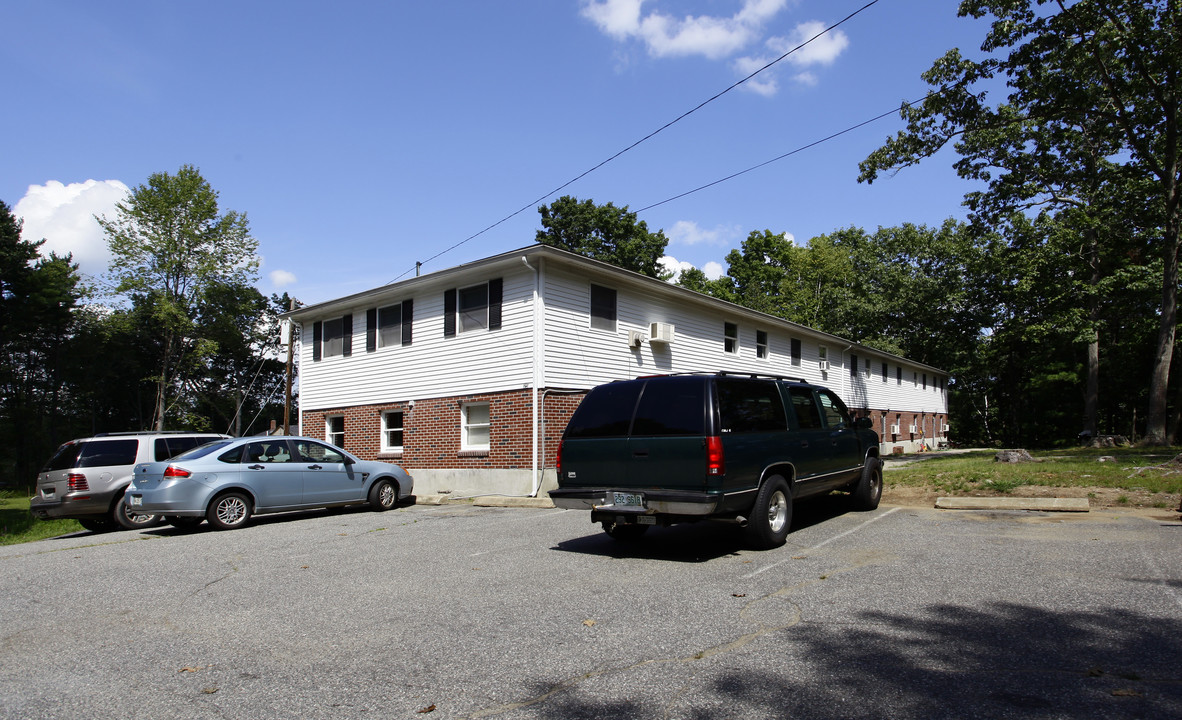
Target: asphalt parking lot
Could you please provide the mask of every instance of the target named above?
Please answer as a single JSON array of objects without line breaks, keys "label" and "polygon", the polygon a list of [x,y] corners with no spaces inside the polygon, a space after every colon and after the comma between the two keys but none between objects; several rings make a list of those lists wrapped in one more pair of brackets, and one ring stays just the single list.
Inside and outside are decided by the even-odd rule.
[{"label": "asphalt parking lot", "polygon": [[562,510],[418,505],[380,514],[362,509],[262,517],[240,531],[86,533],[0,549],[4,601],[0,608],[0,716],[7,718],[469,718],[736,717],[835,718],[1182,718],[1182,525],[1165,519],[1122,513],[1055,514],[886,507],[870,513],[847,513],[836,498],[799,506],[787,546],[763,553],[745,549],[734,526],[707,524],[653,530],[639,545],[620,545],[590,524],[586,513]]}]

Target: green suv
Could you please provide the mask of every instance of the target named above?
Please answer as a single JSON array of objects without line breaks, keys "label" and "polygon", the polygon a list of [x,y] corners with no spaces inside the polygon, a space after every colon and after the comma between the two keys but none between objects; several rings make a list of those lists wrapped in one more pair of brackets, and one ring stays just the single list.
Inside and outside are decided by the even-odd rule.
[{"label": "green suv", "polygon": [[882,486],[879,440],[868,418],[853,418],[841,399],[829,389],[799,380],[775,376],[719,373],[663,375],[609,383],[592,389],[573,414],[563,436],[557,463],[558,488],[549,493],[556,507],[591,510],[591,522],[600,522],[611,537],[634,540],[650,527],[711,518],[738,521],[755,547],[770,548],[783,545],[790,527],[794,500],[838,490],[849,490],[853,508],[868,511],[878,507]]}]

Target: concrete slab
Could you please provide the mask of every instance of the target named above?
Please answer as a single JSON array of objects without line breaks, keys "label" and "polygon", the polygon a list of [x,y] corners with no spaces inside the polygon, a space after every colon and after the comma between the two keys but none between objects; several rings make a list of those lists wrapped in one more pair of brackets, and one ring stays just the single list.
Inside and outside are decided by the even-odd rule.
[{"label": "concrete slab", "polygon": [[468,504],[484,507],[511,507],[549,509],[555,507],[548,496],[538,497],[495,496],[458,497],[447,494],[425,494],[416,496],[415,503],[419,505]]},{"label": "concrete slab", "polygon": [[1013,497],[941,497],[936,499],[935,508],[940,509],[983,510],[1031,510],[1053,512],[1090,512],[1090,504],[1088,498],[1035,498]]}]

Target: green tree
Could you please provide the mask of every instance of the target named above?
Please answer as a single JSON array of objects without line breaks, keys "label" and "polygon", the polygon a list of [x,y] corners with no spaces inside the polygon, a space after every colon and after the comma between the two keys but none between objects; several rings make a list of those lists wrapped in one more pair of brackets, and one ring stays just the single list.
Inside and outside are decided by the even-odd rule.
[{"label": "green tree", "polygon": [[631,270],[655,278],[660,276],[660,261],[668,241],[663,232],[650,233],[644,221],[638,221],[635,213],[616,207],[611,203],[600,206],[589,200],[580,201],[572,196],[562,196],[550,205],[539,206],[542,229],[537,231],[536,241]]},{"label": "green tree", "polygon": [[62,379],[62,365],[71,358],[64,347],[71,331],[75,305],[82,294],[77,268],[68,255],[64,258],[51,253],[47,259],[38,254],[44,240],[33,242],[21,239],[22,222],[13,216],[8,206],[0,200],[0,433],[6,438],[0,475],[13,474],[9,479],[28,482],[53,446],[62,414],[59,408],[67,393]]},{"label": "green tree", "polygon": [[251,284],[258,267],[257,242],[250,234],[246,215],[231,211],[219,215],[218,194],[192,165],[183,165],[176,175],[155,173],[116,207],[116,219],[99,218],[113,256],[110,272],[114,293],[138,295],[150,309],[159,331],[158,354],[154,379],[156,388],[151,427],[163,430],[169,405],[176,398],[196,360],[216,353],[216,344],[201,337],[197,327],[202,303],[208,300],[214,288]]},{"label": "green tree", "polygon": [[[979,62],[967,60],[954,50],[941,57],[923,77],[938,89],[921,104],[901,110],[908,126],[863,162],[861,180],[873,181],[882,170],[913,165],[953,141],[960,158],[954,165],[961,176],[986,182],[986,189],[969,195],[967,202],[984,220],[1035,208],[1074,209],[1069,221],[1086,240],[1084,254],[1096,269],[1102,268],[1101,244],[1118,242],[1121,234],[1107,231],[1112,215],[1137,218],[1140,236],[1151,237],[1161,263],[1159,321],[1149,385],[1147,436],[1150,442],[1166,443],[1168,389],[1177,323],[1178,258],[1182,210],[1182,8],[1176,0],[1083,0],[1069,4],[1047,0],[966,0],[960,7],[961,15],[994,18],[982,48],[990,56]],[[1089,273],[1073,284],[1089,319],[1089,385],[1099,369],[1095,334],[1101,313],[1095,302],[1102,273]],[[986,95],[1002,79],[1011,90],[1005,101],[991,106]]]}]

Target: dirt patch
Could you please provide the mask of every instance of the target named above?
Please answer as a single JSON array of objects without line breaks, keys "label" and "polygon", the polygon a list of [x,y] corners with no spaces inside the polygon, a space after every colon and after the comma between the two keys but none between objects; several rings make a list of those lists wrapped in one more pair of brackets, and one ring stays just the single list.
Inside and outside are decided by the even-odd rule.
[{"label": "dirt patch", "polygon": [[882,499],[884,504],[918,507],[932,507],[938,497],[948,496],[989,497],[1087,497],[1093,510],[1111,510],[1118,509],[1134,511],[1156,517],[1160,516],[1178,520],[1179,495],[1174,494],[1158,493],[1136,490],[1126,490],[1098,487],[1057,487],[1030,485],[1016,487],[1010,493],[1003,493],[981,490],[964,493],[939,492],[931,487],[921,487],[892,485],[888,478],[884,485]]}]

